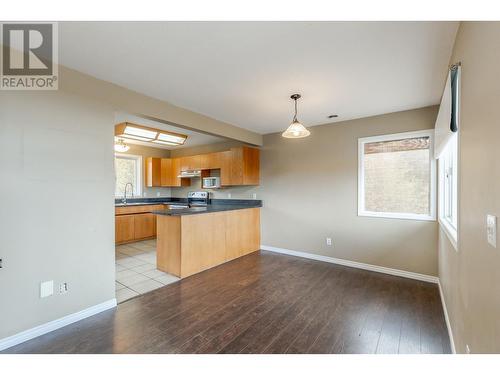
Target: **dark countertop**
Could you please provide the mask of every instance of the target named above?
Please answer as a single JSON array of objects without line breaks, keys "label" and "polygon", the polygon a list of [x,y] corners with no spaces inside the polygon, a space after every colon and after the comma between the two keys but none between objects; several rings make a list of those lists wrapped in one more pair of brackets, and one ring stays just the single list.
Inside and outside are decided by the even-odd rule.
[{"label": "dark countertop", "polygon": [[238,203],[218,203],[210,204],[205,207],[194,207],[179,209],[164,209],[166,210],[153,211],[153,214],[171,216],[176,216],[191,215],[196,214],[217,212],[235,210],[245,209],[250,208],[258,208],[263,206],[261,201],[248,200],[250,201],[242,203],[241,204],[242,200],[238,200]]},{"label": "dark countertop", "polygon": [[166,201],[148,202],[134,202],[128,201],[127,204],[119,203],[115,203],[115,207],[123,207],[136,206],[155,205],[163,204],[167,205],[172,204],[170,205],[179,204],[185,204],[187,203],[176,201],[172,201],[164,200]]}]

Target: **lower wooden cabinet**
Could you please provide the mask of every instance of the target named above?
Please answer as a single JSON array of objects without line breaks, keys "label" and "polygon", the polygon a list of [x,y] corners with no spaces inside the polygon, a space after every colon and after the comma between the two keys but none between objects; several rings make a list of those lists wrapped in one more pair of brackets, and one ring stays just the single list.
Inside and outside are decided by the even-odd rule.
[{"label": "lower wooden cabinet", "polygon": [[146,206],[135,206],[119,207],[115,208],[115,243],[120,244],[142,240],[156,237],[156,216],[150,212],[163,209],[164,205],[148,205]]},{"label": "lower wooden cabinet", "polygon": [[115,243],[121,243],[128,242],[134,240],[134,215],[122,215],[120,216],[115,216]]},{"label": "lower wooden cabinet", "polygon": [[134,239],[138,240],[146,238],[153,237],[156,235],[156,215],[149,213],[139,214],[134,215]]},{"label": "lower wooden cabinet", "polygon": [[181,216],[173,216],[157,215],[157,265],[158,269],[183,278],[245,255],[260,249],[260,209],[255,207],[246,209]]}]

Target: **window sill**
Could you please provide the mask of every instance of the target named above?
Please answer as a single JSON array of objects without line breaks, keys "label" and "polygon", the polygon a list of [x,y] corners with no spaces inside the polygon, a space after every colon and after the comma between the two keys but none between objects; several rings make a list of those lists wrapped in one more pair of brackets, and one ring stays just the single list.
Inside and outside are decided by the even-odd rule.
[{"label": "window sill", "polygon": [[420,221],[436,221],[436,217],[429,215],[408,214],[400,213],[384,213],[380,212],[362,211],[358,211],[358,216],[371,217],[385,218],[396,219],[413,220]]},{"label": "window sill", "polygon": [[437,221],[439,221],[440,227],[442,230],[446,235],[448,239],[453,246],[456,252],[457,250],[458,252],[458,240],[457,242],[458,235],[457,230],[454,229],[451,225],[446,222],[446,220],[442,220],[441,218]]}]

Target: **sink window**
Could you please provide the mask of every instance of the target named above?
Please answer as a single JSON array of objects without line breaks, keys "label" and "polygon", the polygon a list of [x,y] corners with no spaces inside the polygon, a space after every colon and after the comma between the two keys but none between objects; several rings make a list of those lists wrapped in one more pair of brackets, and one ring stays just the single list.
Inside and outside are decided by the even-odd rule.
[{"label": "sink window", "polygon": [[435,161],[432,155],[432,139],[433,135],[431,131],[419,131],[364,138],[358,139],[359,155],[358,186],[358,216],[367,216],[422,220],[435,220],[436,205],[435,192],[436,188],[435,167]]},{"label": "sink window", "polygon": [[[126,184],[131,183],[133,187],[133,196],[141,196],[142,192],[141,190],[142,184],[142,157],[137,155],[119,154],[115,154],[115,177],[116,181],[115,186],[115,197],[123,197]],[[130,197],[131,191],[130,186],[127,191],[127,196]]]}]

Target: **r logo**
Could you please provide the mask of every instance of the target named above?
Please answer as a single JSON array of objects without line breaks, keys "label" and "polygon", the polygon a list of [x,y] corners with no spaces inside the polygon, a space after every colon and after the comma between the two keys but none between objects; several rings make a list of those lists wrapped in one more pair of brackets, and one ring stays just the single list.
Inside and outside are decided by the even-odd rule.
[{"label": "r logo", "polygon": [[48,23],[36,24],[20,23],[22,24],[2,24],[2,31],[3,36],[2,40],[3,46],[2,73],[6,76],[41,76],[53,74],[53,25]]}]

